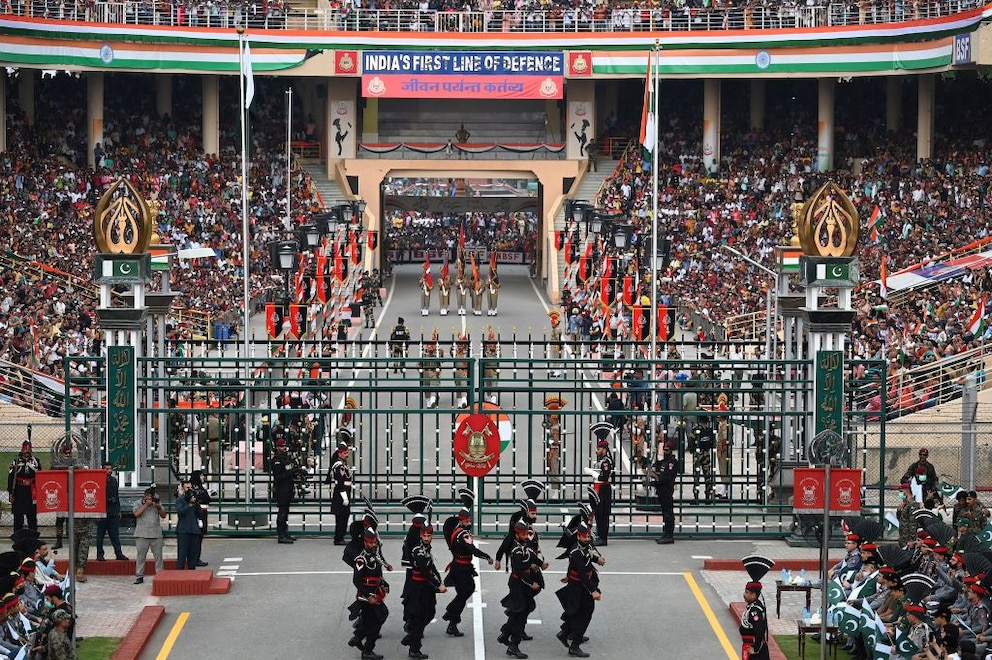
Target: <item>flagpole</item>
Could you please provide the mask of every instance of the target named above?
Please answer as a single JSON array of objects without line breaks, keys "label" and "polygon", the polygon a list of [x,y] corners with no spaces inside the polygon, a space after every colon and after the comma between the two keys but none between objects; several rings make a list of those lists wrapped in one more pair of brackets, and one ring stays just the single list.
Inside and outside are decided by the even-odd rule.
[{"label": "flagpole", "polygon": [[291,194],[291,148],[292,136],[291,132],[292,110],[292,102],[293,94],[291,85],[286,91],[288,99],[287,120],[286,162],[286,209],[287,229],[292,227]]},{"label": "flagpole", "polygon": [[[655,130],[654,144],[651,145],[652,168],[652,228],[651,281],[652,290],[651,305],[651,338],[649,356],[653,377],[655,370],[654,362],[657,358],[658,312],[658,277],[657,266],[659,209],[658,198],[659,186],[657,130]],[[649,80],[651,91],[651,107],[650,112],[654,113],[655,126],[659,125],[657,83],[658,59],[660,44],[656,40],[652,53]]]},{"label": "flagpole", "polygon": [[[248,206],[247,130],[246,123],[247,115],[245,99],[246,99],[244,54],[245,30],[244,26],[239,24],[236,28],[238,36],[239,58],[239,111],[241,119],[241,207],[242,235],[243,287],[243,320],[241,337],[243,345],[243,374],[245,390],[243,406],[246,410],[251,407],[250,394],[248,389],[251,376],[251,369],[249,360],[250,342],[250,309],[249,290],[250,268]],[[251,440],[248,431],[249,419],[246,411],[245,416],[245,449],[244,456],[248,455],[248,444]],[[245,498],[250,497],[249,471],[245,465]]]}]

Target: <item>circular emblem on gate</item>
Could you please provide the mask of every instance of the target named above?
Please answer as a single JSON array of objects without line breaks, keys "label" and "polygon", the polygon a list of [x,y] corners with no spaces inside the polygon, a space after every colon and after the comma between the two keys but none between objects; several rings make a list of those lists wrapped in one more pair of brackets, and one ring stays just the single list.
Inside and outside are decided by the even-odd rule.
[{"label": "circular emblem on gate", "polygon": [[472,414],[465,417],[456,428],[453,440],[453,446],[456,462],[466,475],[478,477],[483,476],[489,473],[499,461],[500,451],[500,439],[497,426],[490,416],[483,414]]}]

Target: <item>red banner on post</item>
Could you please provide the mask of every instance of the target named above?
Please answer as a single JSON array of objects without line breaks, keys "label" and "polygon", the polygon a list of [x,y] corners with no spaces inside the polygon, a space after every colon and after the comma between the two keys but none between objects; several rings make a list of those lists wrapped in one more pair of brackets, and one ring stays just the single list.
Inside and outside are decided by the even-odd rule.
[{"label": "red banner on post", "polygon": [[490,415],[475,413],[462,418],[455,431],[453,439],[453,447],[457,464],[466,475],[481,477],[489,473],[499,461],[501,446],[499,428]]},{"label": "red banner on post", "polygon": [[[101,469],[77,469],[74,474],[74,485],[73,514],[79,518],[103,518],[106,514],[106,471]],[[36,483],[38,495],[38,504],[37,508],[39,513],[67,513],[69,509],[69,472],[64,470],[37,471]]]},{"label": "red banner on post", "polygon": [[[825,468],[794,468],[794,490],[793,503],[794,511],[804,513],[823,513],[825,497],[824,489],[825,481]],[[835,512],[861,512],[861,489],[862,473],[861,469],[845,468],[831,469],[829,509]]]}]

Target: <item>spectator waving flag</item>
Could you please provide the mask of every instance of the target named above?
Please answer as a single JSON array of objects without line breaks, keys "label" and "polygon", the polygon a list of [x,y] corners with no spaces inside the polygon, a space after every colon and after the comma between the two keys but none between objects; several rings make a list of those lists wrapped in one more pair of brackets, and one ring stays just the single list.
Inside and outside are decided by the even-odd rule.
[{"label": "spectator waving flag", "polygon": [[878,204],[876,204],[873,209],[869,218],[870,236],[872,242],[879,243],[881,239],[880,234],[884,221],[884,217]]},{"label": "spectator waving flag", "polygon": [[977,307],[975,310],[968,323],[968,329],[972,334],[973,336],[978,337],[984,334],[986,309],[984,298],[980,298]]},{"label": "spectator waving flag", "polygon": [[242,74],[245,78],[245,88],[244,105],[245,109],[250,108],[254,96],[255,90],[253,71],[251,60],[251,56],[249,42],[245,39],[241,65],[241,70]]},{"label": "spectator waving flag", "polygon": [[645,150],[652,153],[656,147],[657,137],[657,126],[654,108],[655,78],[654,71],[655,66],[654,57],[655,53],[652,49],[648,56],[644,95],[639,139]]}]

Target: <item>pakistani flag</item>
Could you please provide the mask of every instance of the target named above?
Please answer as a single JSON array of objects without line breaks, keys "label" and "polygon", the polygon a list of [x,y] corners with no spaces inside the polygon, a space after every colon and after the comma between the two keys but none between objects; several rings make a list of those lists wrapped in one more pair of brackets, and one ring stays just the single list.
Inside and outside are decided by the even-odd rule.
[{"label": "pakistani flag", "polygon": [[872,660],[889,660],[892,648],[890,644],[884,624],[878,615],[873,611],[868,603],[864,600],[860,616],[860,630],[865,650],[869,653]]},{"label": "pakistani flag", "polygon": [[978,535],[978,537],[982,543],[986,545],[987,547],[992,548],[992,522],[984,527]]},{"label": "pakistani flag", "polygon": [[833,611],[838,611],[844,603],[846,594],[840,578],[836,576],[827,586],[827,592],[828,612]]},{"label": "pakistani flag", "polygon": [[895,640],[894,642],[896,657],[906,660],[911,660],[912,657],[921,650],[910,638],[908,632],[897,626],[895,629]]},{"label": "pakistani flag", "polygon": [[877,577],[878,573],[876,570],[868,579],[853,588],[849,598],[851,600],[862,599],[867,598],[875,594],[877,590]]},{"label": "pakistani flag", "polygon": [[840,632],[849,637],[851,637],[859,633],[860,625],[860,611],[850,603],[844,602],[840,608],[838,624]]},{"label": "pakistani flag", "polygon": [[952,500],[956,498],[957,493],[964,490],[961,486],[944,482],[942,482],[938,489],[942,497],[946,500]]}]

